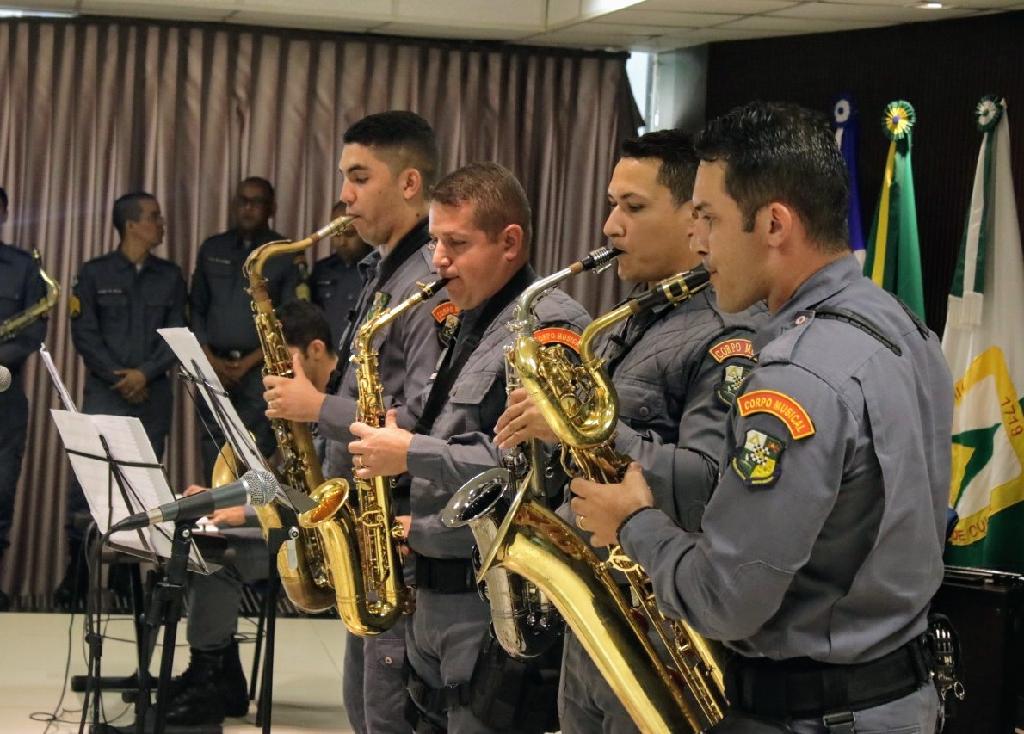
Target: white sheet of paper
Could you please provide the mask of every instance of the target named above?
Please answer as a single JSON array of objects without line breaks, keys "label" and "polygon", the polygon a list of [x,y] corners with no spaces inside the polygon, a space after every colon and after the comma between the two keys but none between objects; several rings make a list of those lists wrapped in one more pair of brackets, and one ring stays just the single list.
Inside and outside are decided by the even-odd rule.
[{"label": "white sheet of paper", "polygon": [[[169,345],[183,367],[193,379],[203,379],[221,393],[226,392],[195,336],[189,329],[182,327],[158,329],[158,332]],[[250,469],[270,469],[260,453],[249,431],[244,424],[231,401],[225,398],[219,401],[219,407],[231,426],[219,425],[225,436],[238,438],[231,442],[243,465]],[[221,413],[212,403],[207,391],[199,390],[216,420],[221,423]],[[201,374],[196,376],[193,364],[197,365]]]},{"label": "white sheet of paper", "polygon": [[[51,413],[66,448],[77,453],[68,453],[71,463],[100,531],[105,534],[110,527],[131,514],[144,511],[175,500],[141,422],[137,417],[93,415],[53,409]],[[148,557],[154,550],[163,559],[170,555],[174,524],[166,522],[140,530],[122,531],[111,536],[110,544]],[[129,491],[129,507],[116,481],[112,485],[109,466],[105,459],[106,453],[100,438],[101,434],[105,439],[112,457],[121,462],[151,464],[155,466],[120,466]],[[190,553],[190,565],[197,571],[210,573],[193,544]]]}]

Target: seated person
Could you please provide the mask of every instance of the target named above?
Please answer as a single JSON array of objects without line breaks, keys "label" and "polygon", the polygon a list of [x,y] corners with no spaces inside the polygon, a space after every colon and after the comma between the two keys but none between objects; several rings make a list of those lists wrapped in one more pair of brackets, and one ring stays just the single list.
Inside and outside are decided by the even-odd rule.
[{"label": "seated person", "polygon": [[[209,575],[189,574],[187,635],[191,656],[188,669],[173,683],[167,717],[168,723],[179,725],[218,724],[227,716],[235,717],[244,716],[248,710],[248,692],[235,638],[243,585],[267,578],[268,565],[267,550],[264,540],[255,528],[241,529],[241,525],[257,525],[254,512],[248,505],[217,510],[208,517],[212,523],[227,530],[224,535],[228,542],[230,559],[216,572]],[[321,308],[304,301],[292,301],[276,309],[291,354],[296,355],[306,375],[320,391],[326,390],[337,361],[329,326]],[[187,496],[205,489],[193,484],[184,492]]]}]

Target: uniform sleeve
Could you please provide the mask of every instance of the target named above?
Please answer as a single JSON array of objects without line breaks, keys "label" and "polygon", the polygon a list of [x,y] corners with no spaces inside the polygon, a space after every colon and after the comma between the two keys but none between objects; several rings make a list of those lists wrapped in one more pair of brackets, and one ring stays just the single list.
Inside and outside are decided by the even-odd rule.
[{"label": "uniform sleeve", "polygon": [[[165,373],[175,365],[178,360],[170,346],[161,338],[157,335],[157,346],[150,358],[138,367],[149,381]],[[185,326],[186,286],[181,272],[175,268],[173,272],[175,283],[172,305],[166,322],[163,328],[172,328]]]},{"label": "uniform sleeve", "polygon": [[795,574],[803,567],[835,502],[844,471],[856,451],[857,421],[837,392],[812,373],[789,363],[759,367],[749,378],[737,402],[720,479],[703,518],[702,534],[681,531],[663,512],[645,511],[632,518],[619,533],[624,550],[644,567],[651,576],[658,604],[669,616],[688,619],[698,631],[713,639],[736,640],[752,636],[777,612]]},{"label": "uniform sleeve", "polygon": [[122,369],[122,365],[116,360],[107,347],[101,332],[96,294],[96,285],[89,268],[83,268],[74,287],[74,292],[80,304],[80,314],[71,321],[71,333],[73,344],[81,356],[88,370],[94,375],[106,382],[113,384],[121,379],[114,374],[114,370]]},{"label": "uniform sleeve", "polygon": [[208,336],[207,321],[211,299],[209,282],[205,269],[205,252],[208,246],[204,243],[199,252],[191,279],[191,287],[189,295],[189,312],[192,330],[201,345],[207,345],[209,340]]},{"label": "uniform sleeve", "polygon": [[718,472],[718,464],[723,447],[728,415],[735,392],[730,392],[730,381],[746,376],[754,366],[752,360],[745,356],[722,357],[721,363],[716,357],[720,345],[738,341],[736,333],[728,332],[717,336],[698,356],[683,390],[686,397],[680,420],[676,443],[667,443],[653,430],[636,430],[620,421],[617,430],[615,444],[616,450],[629,456],[643,466],[657,506],[687,529],[698,530],[703,510],[711,494]]},{"label": "uniform sleeve", "polygon": [[[48,322],[45,315],[24,328],[15,336],[0,345],[0,363],[12,369],[16,370],[22,366],[30,354],[39,348],[40,343],[45,339]],[[45,297],[46,287],[41,277],[38,265],[33,261],[26,271],[26,285],[23,290],[22,311],[29,309]]]}]

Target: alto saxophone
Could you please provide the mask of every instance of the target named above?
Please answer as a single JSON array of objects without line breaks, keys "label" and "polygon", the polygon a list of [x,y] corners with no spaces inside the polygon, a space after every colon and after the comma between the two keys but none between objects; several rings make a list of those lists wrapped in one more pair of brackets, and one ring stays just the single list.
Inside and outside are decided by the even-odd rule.
[{"label": "alto saxophone", "polygon": [[[346,624],[353,634],[364,636],[379,634],[393,625],[401,614],[412,612],[412,595],[404,583],[401,562],[396,543],[403,535],[403,528],[397,523],[392,509],[393,477],[374,477],[368,480],[354,477],[353,481],[359,505],[353,520],[357,544],[354,549],[361,570],[363,595],[359,625]],[[419,291],[389,309],[376,308],[358,329],[353,340],[351,361],[355,369],[358,396],[356,420],[377,427],[384,425],[386,411],[378,365],[378,353],[372,342],[381,329],[412,309],[436,295],[449,280],[442,278],[428,284],[419,284]]]},{"label": "alto saxophone", "polygon": [[[348,485],[342,478],[324,481],[320,462],[315,452],[309,425],[273,418],[271,422],[281,457],[281,465],[277,473],[283,484],[309,495],[317,506],[299,515],[299,537],[283,545],[278,553],[277,566],[286,594],[297,608],[312,613],[325,611],[337,603],[340,615],[345,618],[341,597],[344,589],[339,589],[338,568],[344,566],[343,545],[332,542],[333,534],[342,534],[338,526],[344,523]],[[251,306],[264,357],[264,374],[293,377],[292,361],[263,276],[264,264],[273,257],[301,252],[311,247],[324,238],[337,235],[346,230],[352,218],[343,216],[299,242],[277,241],[261,245],[247,256],[243,268],[252,302]],[[282,527],[277,507],[266,505],[255,510],[265,535],[271,528]],[[214,469],[215,478],[222,481],[230,475],[221,464],[233,458],[225,446]]]},{"label": "alto saxophone", "polygon": [[[707,642],[683,622],[671,622],[659,612],[645,572],[617,549],[603,562],[566,522],[530,498],[526,481],[514,487],[508,469],[493,469],[478,476],[458,491],[446,509],[446,523],[471,526],[483,558],[478,578],[499,565],[534,582],[553,602],[642,732],[700,732],[713,727],[725,713],[724,680]],[[562,353],[542,349],[529,330],[520,329],[514,347],[515,370],[564,447],[563,461],[571,475],[618,482],[630,460],[614,451],[612,440],[618,417],[617,395],[592,350],[595,336],[625,318],[664,303],[681,303],[708,284],[707,272],[700,268],[664,280],[655,288],[595,320],[584,330],[580,344],[581,365],[571,365]],[[636,610],[619,588],[612,571],[625,573],[640,607]],[[649,627],[663,642],[672,665],[665,664],[646,635]]]},{"label": "alto saxophone", "polygon": [[40,263],[40,275],[46,287],[46,292],[43,298],[22,312],[0,322],[0,343],[8,341],[16,336],[19,332],[45,315],[56,303],[59,297],[60,289],[59,283],[48,274],[41,266],[41,258],[39,252],[35,249],[33,256],[37,263]]}]

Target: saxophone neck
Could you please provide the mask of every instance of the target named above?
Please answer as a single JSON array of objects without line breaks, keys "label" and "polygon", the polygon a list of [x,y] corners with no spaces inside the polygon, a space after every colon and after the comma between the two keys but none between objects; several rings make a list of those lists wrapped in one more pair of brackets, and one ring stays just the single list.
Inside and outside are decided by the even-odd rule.
[{"label": "saxophone neck", "polygon": [[357,330],[355,340],[358,346],[363,350],[367,349],[375,334],[381,329],[395,320],[408,311],[435,296],[450,280],[446,278],[440,278],[427,284],[418,283],[418,291],[391,308],[379,308],[372,312],[369,316]]},{"label": "saxophone neck", "polygon": [[266,261],[281,255],[299,253],[315,245],[324,238],[336,236],[348,230],[354,218],[342,215],[333,220],[328,224],[302,240],[297,241],[279,240],[266,243],[257,247],[247,256],[243,266],[243,271],[250,284],[250,288],[260,288],[265,282],[262,274]]}]

